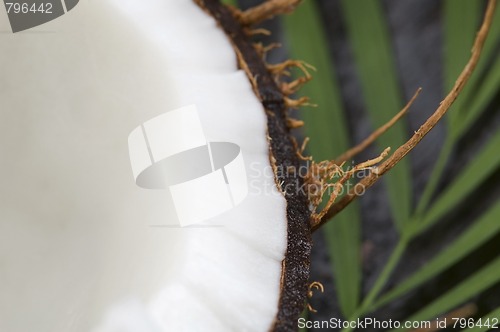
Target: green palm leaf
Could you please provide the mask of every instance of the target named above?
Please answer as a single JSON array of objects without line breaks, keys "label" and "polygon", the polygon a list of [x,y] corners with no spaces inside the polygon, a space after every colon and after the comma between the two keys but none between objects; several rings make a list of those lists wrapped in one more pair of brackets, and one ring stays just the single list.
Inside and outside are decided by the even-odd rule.
[{"label": "green palm leaf", "polygon": [[434,318],[449,311],[455,307],[470,299],[479,292],[485,290],[500,280],[500,258],[497,258],[454,288],[437,299],[433,302],[416,313],[409,318],[408,321],[421,321]]},{"label": "green palm leaf", "polygon": [[[361,82],[366,108],[371,117],[374,127],[380,127],[395,115],[403,106],[395,65],[387,24],[382,12],[381,3],[377,1],[349,0],[342,0],[341,5],[346,23],[349,39],[351,43]],[[410,214],[411,192],[411,180],[408,160],[403,160],[398,166],[391,171],[391,176],[386,178],[388,189],[389,198],[396,226],[401,230],[407,222]],[[400,122],[378,140],[380,151],[390,146],[395,148],[405,142],[408,137],[403,122]]]}]

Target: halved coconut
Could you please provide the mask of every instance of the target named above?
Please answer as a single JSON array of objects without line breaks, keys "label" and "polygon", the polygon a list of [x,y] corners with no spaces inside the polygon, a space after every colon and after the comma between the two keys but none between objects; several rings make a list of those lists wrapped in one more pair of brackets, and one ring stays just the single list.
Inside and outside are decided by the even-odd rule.
[{"label": "halved coconut", "polygon": [[[287,201],[276,185],[271,160],[283,160],[283,153],[270,157],[266,111],[244,71],[240,69],[231,42],[213,18],[190,0],[106,1],[81,1],[77,7],[54,21],[21,33],[1,35],[0,132],[0,173],[3,177],[0,194],[0,332],[142,331],[267,331],[275,325],[282,290],[283,264],[287,247]],[[197,104],[207,141],[233,142],[241,148],[248,177],[249,195],[235,208],[210,220],[210,224],[224,227],[178,228],[171,199],[167,190],[147,190],[136,185],[130,167],[127,137],[134,128],[155,116],[189,104]],[[10,30],[6,14],[0,10],[0,26],[3,31]],[[274,123],[270,136],[281,134]]]}]

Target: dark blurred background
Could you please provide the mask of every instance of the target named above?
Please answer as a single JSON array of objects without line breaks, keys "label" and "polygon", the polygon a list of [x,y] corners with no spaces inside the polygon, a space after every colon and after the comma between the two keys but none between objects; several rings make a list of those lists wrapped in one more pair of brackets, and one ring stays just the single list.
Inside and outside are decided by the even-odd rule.
[{"label": "dark blurred background", "polygon": [[[424,90],[407,116],[406,125],[409,138],[436,108],[447,92],[443,87],[443,62],[448,60],[443,57],[443,1],[431,0],[382,0],[381,4],[388,24],[400,88],[405,101],[409,100],[419,86]],[[340,0],[316,0],[316,4],[326,33],[330,58],[335,67],[347,120],[351,146],[367,137],[373,129],[363,103],[362,90],[340,6]],[[424,264],[472,223],[483,210],[492,204],[498,204],[500,173],[498,169],[459,206],[442,220],[438,224],[412,241],[386,287],[391,288]],[[360,199],[362,226],[362,291],[365,296],[396,244],[398,236],[393,224],[385,183],[379,182]],[[457,264],[396,301],[369,315],[381,319],[403,320],[469,276],[493,258],[500,254],[500,234],[496,236]],[[497,90],[496,95],[470,131],[460,140],[448,161],[436,195],[458,174],[499,127],[500,121],[500,95]],[[327,320],[332,317],[343,318],[337,301],[331,263],[323,231],[314,234],[311,281],[320,281],[325,287],[325,294],[316,292],[310,303],[318,313],[309,313],[311,320]],[[410,155],[414,197],[419,198],[442,147],[447,131],[445,124],[439,124]],[[266,44],[278,41],[284,46],[271,52],[267,60],[272,63],[280,62],[290,57],[281,17],[276,18],[261,25],[273,32],[271,37],[258,38]],[[477,305],[477,318],[500,306],[500,283],[482,292],[469,301]],[[367,160],[381,152],[375,147],[371,147],[359,156],[358,160]],[[247,8],[263,1],[257,0],[238,0],[241,8]],[[382,77],[379,84],[385,84]]]}]

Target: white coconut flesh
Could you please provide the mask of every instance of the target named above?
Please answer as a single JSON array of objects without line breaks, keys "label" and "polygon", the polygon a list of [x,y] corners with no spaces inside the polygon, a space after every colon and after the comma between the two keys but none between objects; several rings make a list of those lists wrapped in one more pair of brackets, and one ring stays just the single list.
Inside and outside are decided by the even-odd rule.
[{"label": "white coconut flesh", "polygon": [[[102,1],[81,1],[72,11],[53,21],[25,32],[11,34],[5,11],[0,11],[0,76],[0,284],[0,331],[16,332],[129,331],[265,331],[269,329],[277,312],[280,289],[281,265],[286,248],[286,201],[276,188],[269,161],[265,113],[243,71],[238,69],[235,54],[227,38],[213,19],[189,0]],[[127,139],[130,132],[140,124],[160,114],[190,104],[197,104],[207,141],[233,142],[240,146],[248,175],[249,195],[239,206],[210,220],[225,227],[190,228],[158,227],[177,224],[167,190],[145,190],[135,184],[130,165]]]}]

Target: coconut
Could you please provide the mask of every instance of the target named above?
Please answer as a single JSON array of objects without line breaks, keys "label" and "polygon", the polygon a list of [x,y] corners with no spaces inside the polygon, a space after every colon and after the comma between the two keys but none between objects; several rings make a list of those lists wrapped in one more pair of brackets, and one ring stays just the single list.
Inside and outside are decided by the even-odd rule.
[{"label": "coconut", "polygon": [[[1,172],[4,176],[0,190],[0,330],[13,332],[96,331],[266,331],[280,324],[279,311],[287,287],[285,273],[289,219],[307,220],[306,202],[283,191],[282,184],[292,179],[279,179],[274,172],[277,163],[297,163],[282,115],[269,124],[269,111],[279,113],[283,109],[265,104],[237,57],[232,41],[209,13],[193,2],[184,0],[149,0],[145,2],[117,0],[82,1],[71,11],[55,20],[24,32],[3,34],[1,40],[0,136]],[[127,139],[133,129],[151,118],[189,104],[196,104],[207,141],[235,143],[241,148],[249,186],[248,195],[240,205],[209,220],[204,227],[178,227],[169,190],[149,190],[137,186],[131,172]],[[287,201],[293,196],[302,212],[291,212]],[[2,30],[9,30],[7,15],[2,11],[0,18]],[[306,280],[302,277],[300,293],[297,298],[303,295]],[[294,315],[304,304],[299,300],[294,306]],[[276,150],[279,144],[287,149]]]}]

